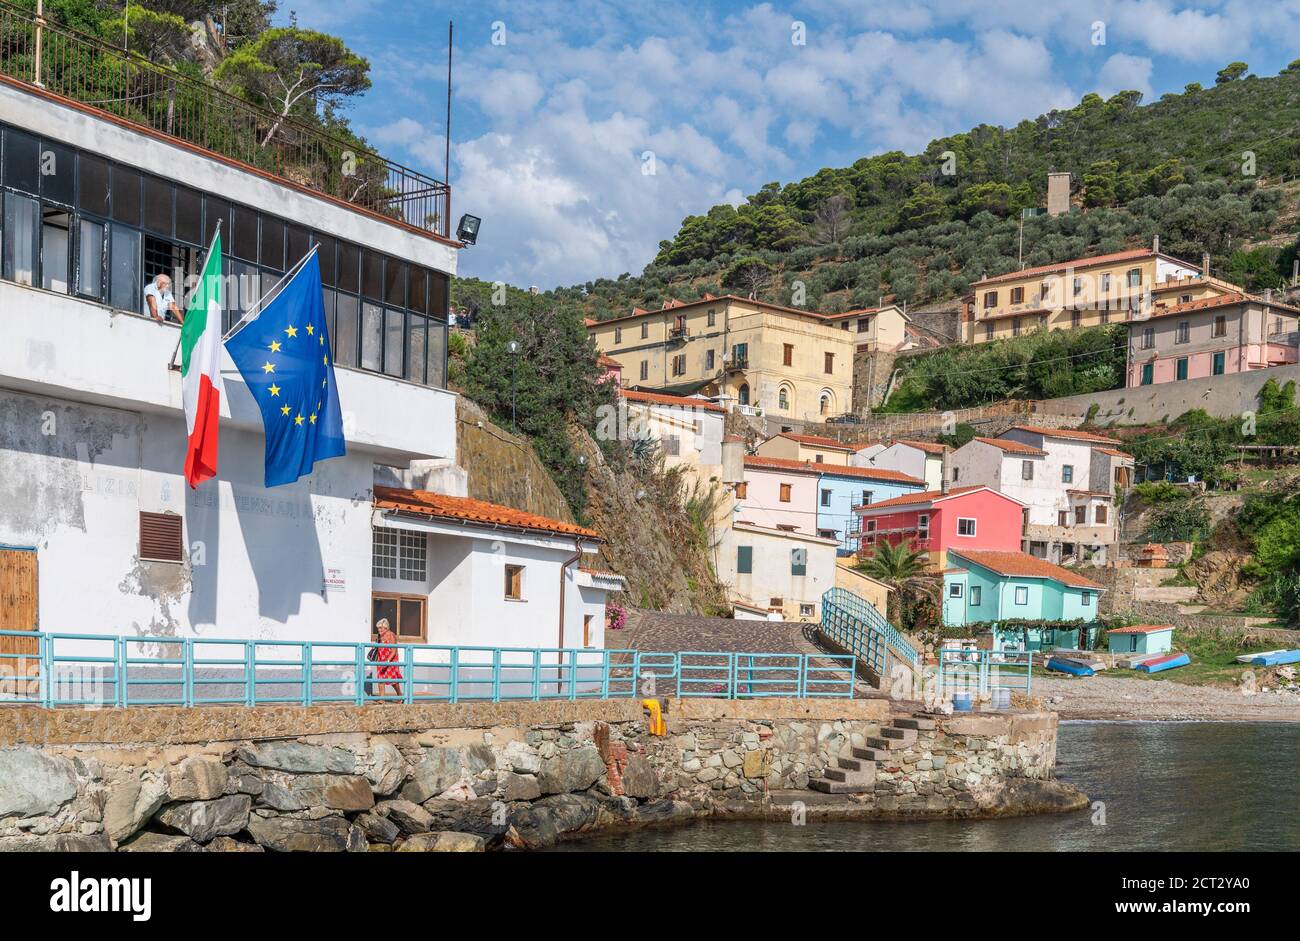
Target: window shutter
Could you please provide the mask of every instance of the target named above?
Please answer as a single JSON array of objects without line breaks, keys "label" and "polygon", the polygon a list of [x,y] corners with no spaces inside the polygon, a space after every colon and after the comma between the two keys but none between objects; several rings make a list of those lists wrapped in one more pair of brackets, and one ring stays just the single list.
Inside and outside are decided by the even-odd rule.
[{"label": "window shutter", "polygon": [[141,560],[179,563],[183,562],[182,517],[178,514],[142,512],[139,515],[140,539],[140,556]]}]

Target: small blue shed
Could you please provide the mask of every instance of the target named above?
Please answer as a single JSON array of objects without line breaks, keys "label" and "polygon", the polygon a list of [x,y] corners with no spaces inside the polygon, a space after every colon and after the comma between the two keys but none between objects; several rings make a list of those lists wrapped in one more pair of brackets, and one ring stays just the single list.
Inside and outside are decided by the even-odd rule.
[{"label": "small blue shed", "polygon": [[1113,654],[1144,653],[1155,654],[1169,652],[1172,648],[1172,635],[1174,629],[1172,625],[1136,625],[1110,630],[1107,635],[1109,652]]}]

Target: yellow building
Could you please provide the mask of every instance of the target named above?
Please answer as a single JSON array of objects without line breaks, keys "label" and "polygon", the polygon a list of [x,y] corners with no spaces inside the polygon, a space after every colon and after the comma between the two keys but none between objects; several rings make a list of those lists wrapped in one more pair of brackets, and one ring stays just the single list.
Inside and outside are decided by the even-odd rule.
[{"label": "yellow building", "polygon": [[757,446],[755,453],[759,456],[832,465],[847,466],[858,447],[825,437],[784,432],[767,439]]},{"label": "yellow building", "polygon": [[1158,251],[1158,241],[1153,248],[1130,250],[1031,268],[984,279],[973,284],[964,309],[963,336],[966,343],[979,343],[1019,336],[1036,329],[1076,329],[1141,319],[1157,304],[1186,295],[1197,298],[1222,291],[1220,282],[1193,266]]},{"label": "yellow building", "polygon": [[778,420],[818,421],[852,411],[853,336],[832,323],[822,313],[783,307],[731,295],[705,298],[688,303],[670,301],[657,311],[635,310],[629,315],[586,323],[599,351],[622,364],[622,381],[625,388],[727,397],[738,405]]},{"label": "yellow building", "polygon": [[857,349],[870,352],[883,351],[896,351],[902,349],[907,341],[906,326],[911,322],[902,309],[895,304],[828,315],[826,320],[851,334]]}]

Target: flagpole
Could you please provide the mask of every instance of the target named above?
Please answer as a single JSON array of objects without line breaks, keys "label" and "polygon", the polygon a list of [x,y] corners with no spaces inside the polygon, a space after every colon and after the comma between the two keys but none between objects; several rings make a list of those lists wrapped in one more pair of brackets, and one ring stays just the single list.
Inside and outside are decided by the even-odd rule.
[{"label": "flagpole", "polygon": [[[182,330],[178,335],[177,343],[169,360],[168,369],[170,370],[178,368],[176,361],[183,339],[183,323]],[[208,255],[205,255],[205,262],[210,255],[220,234],[221,228],[222,220],[218,218],[212,240],[209,246]]]},{"label": "flagpole", "polygon": [[255,320],[267,303],[271,301],[288,281],[292,279],[318,249],[320,244],[312,246],[309,250],[270,290],[260,297],[254,304],[222,338],[223,342],[227,341],[244,327]]}]

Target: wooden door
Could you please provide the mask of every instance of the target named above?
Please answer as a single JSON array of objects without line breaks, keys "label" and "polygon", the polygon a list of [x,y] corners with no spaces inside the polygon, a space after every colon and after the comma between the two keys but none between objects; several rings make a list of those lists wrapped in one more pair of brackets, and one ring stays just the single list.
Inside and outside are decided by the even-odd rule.
[{"label": "wooden door", "polygon": [[[37,607],[37,556],[35,550],[15,549],[0,549],[0,631],[36,631],[38,626]],[[29,639],[0,635],[0,654],[37,655],[37,642],[35,637]]]}]

